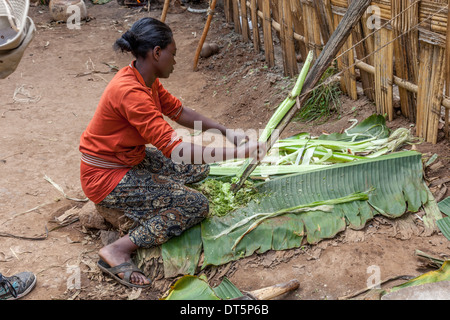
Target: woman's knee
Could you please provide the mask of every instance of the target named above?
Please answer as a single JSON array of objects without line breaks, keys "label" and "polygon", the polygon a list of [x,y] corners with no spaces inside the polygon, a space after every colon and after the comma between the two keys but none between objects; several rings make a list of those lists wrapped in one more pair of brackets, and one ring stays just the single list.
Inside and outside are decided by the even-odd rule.
[{"label": "woman's knee", "polygon": [[200,202],[199,208],[200,208],[199,212],[201,217],[205,218],[208,216],[209,212],[209,201],[206,196],[200,193],[199,192],[199,197],[200,199],[199,204]]}]

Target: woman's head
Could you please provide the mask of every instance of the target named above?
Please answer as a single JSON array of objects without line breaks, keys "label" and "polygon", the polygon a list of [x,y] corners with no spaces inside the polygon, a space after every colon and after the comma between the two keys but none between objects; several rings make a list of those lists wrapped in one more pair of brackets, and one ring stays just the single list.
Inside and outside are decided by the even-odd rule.
[{"label": "woman's head", "polygon": [[137,58],[146,58],[148,52],[156,47],[160,47],[163,51],[169,44],[173,43],[173,34],[170,28],[164,23],[156,19],[150,18],[142,18],[133,24],[133,26],[118,39],[115,41],[114,48],[119,50],[130,52]]}]

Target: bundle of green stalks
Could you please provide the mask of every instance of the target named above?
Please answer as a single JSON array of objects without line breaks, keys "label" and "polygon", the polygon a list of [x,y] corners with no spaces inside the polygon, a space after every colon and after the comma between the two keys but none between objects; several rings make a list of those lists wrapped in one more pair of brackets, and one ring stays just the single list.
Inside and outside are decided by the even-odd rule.
[{"label": "bundle of green stalks", "polygon": [[318,86],[310,93],[310,96],[300,110],[295,114],[294,121],[308,122],[315,121],[326,122],[332,115],[340,113],[341,101],[340,99],[342,92],[340,88],[339,82],[333,81],[333,77],[336,72],[336,68],[329,68],[324,74],[321,79]]}]

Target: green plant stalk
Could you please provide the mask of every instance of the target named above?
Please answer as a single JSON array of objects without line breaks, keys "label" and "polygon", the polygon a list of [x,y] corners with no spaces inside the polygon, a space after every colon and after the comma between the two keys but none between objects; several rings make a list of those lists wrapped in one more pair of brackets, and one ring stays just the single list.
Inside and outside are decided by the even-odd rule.
[{"label": "green plant stalk", "polygon": [[[366,157],[344,153],[334,152],[330,149],[324,148],[326,147],[317,146],[314,150],[313,156],[319,158],[320,160],[314,163],[319,163],[327,161],[334,163],[350,162],[352,161],[366,159]],[[279,165],[286,164],[290,162],[297,157],[298,153],[302,150],[302,148],[294,147],[283,147],[279,149],[280,153],[286,153],[282,157],[278,163]]]},{"label": "green plant stalk", "polygon": [[[259,139],[259,142],[267,142],[271,135],[283,118],[295,104],[297,98],[300,94],[312,61],[313,57],[313,51],[310,51],[307,57],[300,73],[298,77],[295,85],[288,97],[281,103],[275,112],[270,119],[265,128]],[[242,166],[235,178],[240,179],[240,178],[250,163],[251,163],[252,159],[248,158]]]},{"label": "green plant stalk", "polygon": [[312,61],[314,52],[310,51],[305,61],[304,65],[290,94],[282,103],[277,109],[267,124],[264,130],[259,139],[260,142],[267,142],[267,141],[280,122],[283,118],[294,105],[296,103],[296,99],[300,94]]},{"label": "green plant stalk", "polygon": [[[251,176],[266,176],[284,174],[296,173],[309,171],[320,168],[322,168],[326,165],[320,165],[265,165],[257,167],[252,173]],[[236,176],[241,167],[234,167],[230,166],[226,167],[215,166],[211,166],[209,176]]]}]

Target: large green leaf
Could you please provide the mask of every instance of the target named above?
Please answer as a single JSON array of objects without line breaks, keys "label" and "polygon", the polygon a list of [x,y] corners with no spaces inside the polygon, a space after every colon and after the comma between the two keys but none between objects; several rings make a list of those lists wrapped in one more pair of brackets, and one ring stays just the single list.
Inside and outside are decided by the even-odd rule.
[{"label": "large green leaf", "polygon": [[443,200],[438,203],[438,206],[441,212],[448,216],[450,216],[450,197],[447,197],[447,198]]},{"label": "large green leaf", "polygon": [[[282,250],[300,246],[303,236],[306,235],[308,243],[315,243],[325,238],[331,238],[344,229],[348,223],[353,228],[362,228],[376,213],[391,217],[398,217],[404,214],[407,210],[415,212],[427,201],[427,190],[422,181],[422,169],[421,154],[413,151],[405,151],[375,158],[349,163],[335,165],[305,173],[296,174],[280,177],[259,185],[257,190],[266,195],[261,200],[252,202],[246,207],[235,211],[223,217],[211,217],[202,222],[202,237],[204,249],[204,267],[208,265],[220,265],[255,253],[261,253],[270,250]],[[298,214],[288,214],[265,221],[242,239],[234,250],[231,249],[236,240],[248,228],[247,224],[219,238],[215,237],[241,220],[257,213],[273,212],[298,205],[344,197],[352,193],[373,189],[367,201],[357,201],[335,205],[332,212],[315,211]]]},{"label": "large green leaf", "polygon": [[444,236],[449,240],[450,240],[450,197],[447,197],[447,198],[439,202],[438,205],[439,210],[447,216],[436,221],[438,227]]},{"label": "large green leaf", "polygon": [[174,285],[170,289],[167,295],[160,300],[220,300],[220,299],[206,281],[206,280],[195,276],[189,275],[185,275],[176,281]]},{"label": "large green leaf", "polygon": [[[428,190],[423,183],[421,154],[413,151],[406,151],[349,163],[330,166],[308,172],[283,176],[258,185],[258,191],[264,196],[258,200],[252,201],[245,207],[234,211],[223,217],[211,217],[202,222],[200,235],[200,225],[186,231],[180,236],[172,239],[162,246],[166,278],[180,274],[194,274],[198,263],[202,245],[204,250],[204,267],[208,265],[220,265],[255,253],[261,253],[271,250],[282,250],[299,247],[305,235],[308,243],[316,243],[322,239],[331,238],[348,226],[354,229],[361,229],[376,213],[391,217],[398,217],[409,211],[416,212],[428,199]],[[266,213],[319,201],[334,199],[347,196],[352,193],[371,190],[368,201],[355,201],[334,205],[332,212],[314,211],[303,213],[291,213],[264,221],[254,230],[249,233],[232,249],[236,241],[247,229],[250,223],[236,229],[225,236],[217,237],[221,233],[242,220],[257,213]]]},{"label": "large green leaf", "polygon": [[217,287],[210,287],[205,277],[201,276],[200,277],[189,275],[185,275],[176,281],[171,287],[169,291],[161,300],[227,300],[243,296],[241,292],[226,276]]},{"label": "large green leaf", "polygon": [[180,236],[171,239],[162,245],[162,254],[164,266],[164,271],[165,277],[174,277],[181,274],[195,274],[195,273],[201,253],[202,245],[200,225],[196,225],[188,230],[187,232],[183,232]]},{"label": "large green leaf", "polygon": [[219,298],[223,300],[227,300],[240,297],[243,296],[242,292],[226,277],[224,277],[222,281],[218,286],[213,288],[214,291]]},{"label": "large green leaf", "polygon": [[384,116],[376,114],[373,114],[355,126],[348,129],[343,133],[333,133],[328,135],[324,134],[317,139],[324,140],[349,141],[358,141],[365,140],[369,138],[383,139],[388,137],[390,133],[389,129],[386,125],[386,121]]},{"label": "large green leaf", "polygon": [[450,217],[446,217],[436,221],[436,223],[439,229],[445,237],[449,240],[450,240]]},{"label": "large green leaf", "polygon": [[442,281],[450,281],[450,260],[446,260],[443,264],[438,270],[431,271],[421,275],[406,282],[402,284],[385,291],[383,294],[394,292],[406,287],[417,286],[429,283],[434,283]]}]

